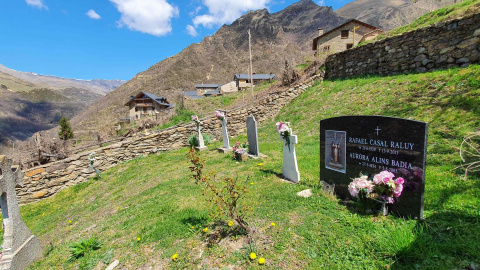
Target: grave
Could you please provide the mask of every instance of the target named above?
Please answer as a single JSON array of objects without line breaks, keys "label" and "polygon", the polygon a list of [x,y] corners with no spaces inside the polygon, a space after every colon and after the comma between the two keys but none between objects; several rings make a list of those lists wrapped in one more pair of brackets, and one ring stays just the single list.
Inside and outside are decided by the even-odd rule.
[{"label": "grave", "polygon": [[248,152],[249,156],[254,156],[258,157],[259,153],[258,137],[257,128],[257,123],[254,117],[255,116],[248,116],[246,120],[247,132],[248,144],[249,144],[248,148]]},{"label": "grave", "polygon": [[3,246],[2,256],[0,260],[0,269],[24,269],[32,262],[42,257],[42,252],[40,240],[33,235],[21,218],[20,211],[17,199],[15,188],[23,186],[23,172],[18,168],[12,169],[12,161],[0,155],[0,194],[1,192],[0,205],[2,210],[4,231],[3,241],[2,248]]},{"label": "grave", "polygon": [[198,140],[198,146],[194,149],[198,151],[203,151],[208,149],[209,148],[205,146],[203,138],[201,131],[200,121],[195,121],[196,125],[196,129],[198,134],[197,138]]},{"label": "grave", "polygon": [[297,162],[296,155],[295,146],[298,142],[297,135],[293,135],[291,128],[289,128],[289,145],[287,142],[280,134],[280,139],[282,140],[283,148],[283,158],[282,173],[285,178],[297,184],[300,180],[300,175]]},{"label": "grave", "polygon": [[222,134],[223,144],[223,148],[218,148],[219,151],[223,153],[231,152],[232,150],[232,149],[229,144],[229,140],[227,126],[227,120],[225,115],[223,118],[224,119],[220,119],[222,126]]},{"label": "grave", "polygon": [[395,203],[387,206],[391,213],[404,217],[423,219],[423,205],[424,197],[426,148],[427,144],[428,123],[406,119],[378,116],[343,116],[320,120],[320,180],[332,185],[336,194],[343,198],[350,197],[348,186],[352,179],[362,174],[368,174],[370,178],[384,170],[390,171],[397,177],[403,177],[405,181],[402,194]]}]

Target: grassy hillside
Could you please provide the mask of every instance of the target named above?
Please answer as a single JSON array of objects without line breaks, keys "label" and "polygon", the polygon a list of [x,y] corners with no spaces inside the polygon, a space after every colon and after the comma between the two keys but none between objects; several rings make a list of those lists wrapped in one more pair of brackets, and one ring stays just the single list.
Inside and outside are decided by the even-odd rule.
[{"label": "grassy hillside", "polygon": [[[43,241],[45,257],[28,269],[100,269],[117,258],[125,269],[210,269],[215,268],[258,269],[473,269],[480,267],[480,235],[477,230],[480,224],[480,174],[472,174],[468,180],[464,180],[460,171],[453,170],[460,163],[457,148],[464,136],[480,127],[480,65],[464,69],[456,69],[425,74],[384,77],[367,77],[344,80],[318,82],[281,111],[277,119],[259,124],[260,149],[268,158],[237,163],[227,155],[220,154],[213,150],[200,154],[206,161],[206,171],[216,171],[218,179],[225,176],[238,177],[247,181],[248,191],[246,201],[252,210],[246,220],[254,230],[252,244],[247,244],[247,238],[236,229],[227,227],[228,220],[215,221],[209,215],[209,209],[202,196],[202,188],[191,180],[184,149],[139,158],[119,165],[103,173],[102,177],[67,189],[54,197],[20,208],[28,227]],[[385,217],[359,214],[351,204],[322,194],[319,188],[319,120],[340,115],[364,115],[368,114],[400,117],[430,122],[429,128],[424,221],[406,220],[392,216]],[[282,146],[275,128],[275,121],[289,121],[298,137],[297,154],[302,182],[294,185],[281,180]],[[69,244],[95,236],[103,243],[102,247],[73,262],[69,262]],[[309,198],[297,197],[296,192],[312,187],[314,195]],[[266,259],[265,266],[247,257],[252,252]],[[177,262],[170,259],[176,252],[178,256]],[[230,140],[246,140],[244,135]],[[218,141],[210,149],[221,146]]]}]

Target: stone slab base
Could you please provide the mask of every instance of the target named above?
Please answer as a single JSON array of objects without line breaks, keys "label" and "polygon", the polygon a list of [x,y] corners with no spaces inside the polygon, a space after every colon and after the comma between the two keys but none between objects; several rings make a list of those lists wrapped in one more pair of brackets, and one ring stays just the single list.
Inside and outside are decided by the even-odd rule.
[{"label": "stone slab base", "polygon": [[221,153],[228,153],[232,152],[232,148],[218,148],[217,150]]},{"label": "stone slab base", "polygon": [[195,147],[196,152],[197,151],[201,151],[199,152],[203,151],[208,150],[208,147],[204,146],[206,147]]},{"label": "stone slab base", "polygon": [[36,236],[32,235],[11,255],[5,255],[1,258],[0,263],[0,270],[22,270],[26,268],[30,264],[34,261],[42,257],[42,250],[40,241]]}]

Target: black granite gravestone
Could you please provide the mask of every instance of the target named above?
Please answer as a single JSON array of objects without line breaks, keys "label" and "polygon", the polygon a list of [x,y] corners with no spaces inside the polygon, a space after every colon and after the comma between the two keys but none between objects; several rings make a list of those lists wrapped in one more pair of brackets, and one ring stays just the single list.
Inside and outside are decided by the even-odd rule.
[{"label": "black granite gravestone", "polygon": [[341,117],[331,118],[320,121],[320,179],[330,184],[335,184],[335,193],[343,198],[350,197],[348,186],[352,179],[362,174],[367,174],[371,177],[384,170],[394,173],[396,177],[403,177],[405,181],[402,194],[395,203],[389,206],[390,212],[404,217],[423,219],[423,199],[425,179],[425,169],[428,123],[398,118],[375,116],[343,116]]}]

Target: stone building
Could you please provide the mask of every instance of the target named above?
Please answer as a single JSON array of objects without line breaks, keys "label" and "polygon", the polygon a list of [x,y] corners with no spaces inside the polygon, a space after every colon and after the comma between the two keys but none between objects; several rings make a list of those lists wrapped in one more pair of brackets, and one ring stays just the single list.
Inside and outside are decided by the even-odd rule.
[{"label": "stone building", "polygon": [[239,91],[244,90],[250,88],[250,84],[252,80],[254,86],[262,82],[268,81],[272,81],[274,79],[275,75],[271,73],[269,74],[253,74],[252,77],[248,74],[235,74],[234,76],[234,80]]},{"label": "stone building", "polygon": [[197,96],[205,96],[216,95],[220,93],[219,89],[221,85],[217,84],[205,84],[201,83],[203,84],[197,84],[196,86]]},{"label": "stone building", "polygon": [[382,33],[383,33],[383,30],[355,19],[352,19],[337,27],[325,33],[323,29],[318,29],[319,35],[314,39],[312,48],[315,52],[315,56],[319,57],[323,55],[327,55],[343,51],[352,48],[361,42],[372,39]]},{"label": "stone building", "polygon": [[157,114],[162,113],[166,114],[170,113],[170,110],[174,108],[174,105],[169,103],[166,98],[162,97],[158,97],[152,94],[144,92],[141,92],[135,96],[131,96],[130,100],[124,105],[129,107],[129,114],[130,120],[134,120],[149,116],[157,118]]}]

